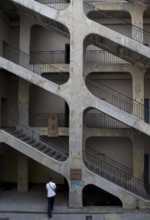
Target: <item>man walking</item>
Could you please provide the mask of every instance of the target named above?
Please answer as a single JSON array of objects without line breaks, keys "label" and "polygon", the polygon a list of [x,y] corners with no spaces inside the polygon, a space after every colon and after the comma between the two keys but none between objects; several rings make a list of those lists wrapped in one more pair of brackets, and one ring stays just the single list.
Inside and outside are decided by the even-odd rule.
[{"label": "man walking", "polygon": [[53,209],[54,199],[56,195],[56,191],[55,193],[56,189],[56,184],[55,183],[51,181],[51,178],[48,183],[46,185],[47,193],[48,207],[48,218],[50,219],[52,217],[52,213],[51,212]]}]

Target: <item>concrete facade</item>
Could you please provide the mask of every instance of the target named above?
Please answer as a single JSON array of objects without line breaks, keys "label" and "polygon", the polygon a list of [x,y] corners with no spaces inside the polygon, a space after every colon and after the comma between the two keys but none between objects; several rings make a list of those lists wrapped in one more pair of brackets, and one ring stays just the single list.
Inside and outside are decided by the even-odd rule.
[{"label": "concrete facade", "polygon": [[[150,165],[149,154],[150,128],[149,123],[150,75],[150,33],[146,30],[150,29],[150,15],[149,7],[146,2],[136,1],[88,1],[79,0],[63,1],[52,1],[30,0],[2,0],[2,13],[0,17],[0,83],[1,87],[0,94],[1,99],[0,108],[1,113],[0,148],[1,165],[0,170],[0,183],[17,183],[18,192],[28,192],[29,183],[45,183],[50,174],[58,185],[64,185],[66,180],[69,194],[68,204],[70,208],[80,208],[84,206],[83,198],[84,190],[88,185],[96,187],[118,198],[124,208],[134,208],[145,209],[149,207],[149,195],[148,191],[150,179]],[[66,158],[63,162],[41,152],[23,139],[9,133],[6,128],[17,128],[17,132],[23,132],[24,138],[32,138],[37,145],[42,136],[50,136],[48,145],[51,145],[51,139],[57,138],[56,149],[63,153],[67,151]],[[67,138],[68,144],[63,144],[60,149],[60,138]],[[66,123],[59,124],[58,116],[63,115]],[[124,173],[130,170],[128,180],[124,178]],[[14,121],[6,122],[2,115]],[[101,219],[115,219],[115,217],[106,216]],[[54,115],[56,120],[54,125],[51,121]],[[108,168],[106,160],[112,161]],[[50,130],[55,127],[55,134]],[[40,180],[38,170],[42,174]],[[34,167],[34,160],[38,167]]]}]

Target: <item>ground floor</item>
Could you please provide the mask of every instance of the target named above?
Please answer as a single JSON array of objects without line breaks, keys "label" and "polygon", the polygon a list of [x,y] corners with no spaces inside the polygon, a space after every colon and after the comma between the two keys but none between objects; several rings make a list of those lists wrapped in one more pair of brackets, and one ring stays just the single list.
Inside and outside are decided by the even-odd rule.
[{"label": "ground floor", "polygon": [[[31,185],[29,191],[25,193],[21,193],[17,192],[15,187],[13,188],[9,188],[0,191],[0,220],[47,220],[47,203],[45,185],[41,183],[41,185]],[[150,210],[124,209],[120,207],[102,206],[90,206],[79,209],[73,209],[69,208],[68,203],[68,193],[63,191],[62,192],[58,192],[55,201],[52,220],[67,220],[65,219],[72,220],[150,220]]]}]

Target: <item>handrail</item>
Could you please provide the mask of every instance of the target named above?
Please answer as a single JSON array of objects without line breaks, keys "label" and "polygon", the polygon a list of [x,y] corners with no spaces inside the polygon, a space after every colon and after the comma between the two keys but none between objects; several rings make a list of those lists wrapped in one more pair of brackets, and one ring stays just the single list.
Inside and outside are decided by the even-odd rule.
[{"label": "handrail", "polygon": [[43,145],[46,146],[50,149],[56,152],[57,153],[62,154],[62,156],[67,156],[68,154],[68,152],[64,152],[63,148],[59,148],[61,147],[55,145],[54,143],[49,141],[48,143],[43,142],[40,138],[40,134],[21,124],[11,119],[8,119],[5,115],[1,116],[1,129],[9,133],[8,130],[12,128],[14,129],[14,131],[18,132],[22,135],[27,138],[30,138],[31,141],[29,145],[33,146],[34,148],[37,143],[45,144]]},{"label": "handrail", "polygon": [[32,127],[42,127],[47,126],[48,122],[48,115],[51,114],[49,115],[54,115],[56,116],[57,114],[58,122],[58,126],[61,127],[66,127],[66,122],[69,117],[69,115],[63,113],[30,113],[29,116],[29,125]]},{"label": "handrail", "polygon": [[[94,17],[94,13],[92,18],[89,17],[89,19],[94,20],[94,21],[103,25],[111,29],[114,29],[114,27],[112,21],[116,21],[114,22],[119,25],[119,28],[115,29],[116,30],[115,31],[128,37],[134,40],[143,44],[143,38],[144,40],[145,46],[150,46],[148,43],[150,43],[150,32],[132,24],[122,19],[116,18],[109,15],[105,12],[91,4],[87,3],[87,1],[84,1],[84,10],[86,14],[86,15],[90,12],[96,13]],[[130,34],[128,30],[126,32],[125,30],[125,26],[131,28],[131,32]],[[112,27],[111,25],[112,23]],[[144,37],[143,35],[144,33]]]},{"label": "handrail", "polygon": [[37,60],[34,62],[39,63],[41,64],[39,65],[34,65],[30,64],[31,57],[30,55],[15,48],[9,45],[5,42],[4,43],[0,42],[0,46],[2,49],[2,54],[0,54],[0,56],[1,56],[23,67],[39,75],[41,75],[41,69],[43,73],[44,72],[54,72],[58,73],[67,81],[68,81],[68,77],[59,69],[49,64],[45,63],[44,62],[40,60]]},{"label": "handrail", "polygon": [[[128,126],[121,122],[103,113],[87,113],[84,119],[84,124],[89,128],[128,128]],[[49,113],[30,113],[29,116],[29,125],[32,127],[46,127],[48,123],[48,117]],[[67,118],[69,121],[69,116],[64,113],[57,113],[53,115],[57,115],[58,119],[58,126],[61,127],[66,127]]]},{"label": "handrail", "polygon": [[[61,64],[62,63],[66,63],[65,60],[65,50],[53,50],[49,51],[31,51],[31,64],[36,64],[35,62],[40,61],[38,60],[48,63],[57,63]],[[123,64],[127,64],[128,62],[118,57],[111,54],[106,51],[102,50],[86,50],[86,54],[85,61],[89,63],[109,63],[114,64],[115,63]]]},{"label": "handrail", "polygon": [[104,113],[87,113],[84,120],[85,126],[87,126],[89,128],[127,128],[129,127],[125,124],[115,119]]},{"label": "handrail", "polygon": [[34,0],[40,3],[48,6],[57,10],[63,10],[67,8],[70,3],[70,0],[69,1],[67,0]]},{"label": "handrail", "polygon": [[45,62],[48,64],[49,63],[65,63],[65,50],[57,50],[53,51],[32,51],[30,52],[31,56],[31,62],[33,65],[35,61],[36,62],[38,60]]},{"label": "handrail", "polygon": [[131,175],[132,177],[133,173],[133,169],[130,168],[116,161],[102,153],[99,152],[88,145],[86,145],[86,151],[84,152],[88,153],[86,152],[90,153],[90,152],[101,161],[105,161],[104,162],[108,164],[106,165],[114,166],[112,167],[122,172],[124,176],[125,175]]},{"label": "handrail", "polygon": [[91,63],[99,63],[100,65],[100,63],[104,64],[102,63],[107,64],[105,63],[109,64],[108,63],[114,64],[118,63],[116,64],[129,64],[128,62],[118,57],[113,55],[113,54],[106,52],[108,51],[100,50],[86,50],[86,62]]},{"label": "handrail", "polygon": [[120,109],[136,116],[141,119],[143,119],[144,111],[144,110],[150,112],[149,111],[149,108],[146,108],[144,109],[144,105],[136,101],[135,101],[127,96],[126,96],[111,88],[101,83],[92,82],[91,80],[87,79],[86,83],[87,83],[88,90],[92,92],[92,94],[99,98],[104,100]]},{"label": "handrail", "polygon": [[149,193],[144,189],[147,188],[148,190],[148,187],[144,182],[143,180],[137,178],[132,175],[132,170],[131,170],[127,168],[124,165],[120,166],[122,165],[116,166],[118,165],[117,161],[115,164],[111,159],[100,153],[88,147],[87,150],[83,151],[83,159],[84,163],[89,170],[105,178],[129,191],[141,197],[146,199],[150,199]]}]

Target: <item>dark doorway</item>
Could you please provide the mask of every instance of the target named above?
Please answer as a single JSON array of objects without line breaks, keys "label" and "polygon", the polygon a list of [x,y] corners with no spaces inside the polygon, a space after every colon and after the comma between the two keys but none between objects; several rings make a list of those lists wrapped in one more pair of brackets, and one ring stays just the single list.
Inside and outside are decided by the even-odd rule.
[{"label": "dark doorway", "polygon": [[70,63],[70,44],[66,44],[65,47],[65,63],[68,64]]},{"label": "dark doorway", "polygon": [[144,99],[144,121],[147,123],[149,123],[149,99]]},{"label": "dark doorway", "polygon": [[149,154],[145,154],[144,157],[144,183],[147,184],[149,183]]}]

